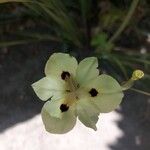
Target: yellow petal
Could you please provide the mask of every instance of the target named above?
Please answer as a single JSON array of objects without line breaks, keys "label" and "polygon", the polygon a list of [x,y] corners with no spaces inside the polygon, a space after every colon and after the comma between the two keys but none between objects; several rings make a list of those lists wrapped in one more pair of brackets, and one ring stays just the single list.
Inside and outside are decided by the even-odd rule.
[{"label": "yellow petal", "polygon": [[63,118],[58,118],[51,116],[47,110],[43,107],[42,112],[41,110],[42,118],[43,122],[46,130],[51,133],[56,134],[63,134],[68,132],[75,126],[76,122],[76,117],[74,113],[74,110],[73,109],[69,109],[67,112],[63,112],[62,117]]},{"label": "yellow petal", "polygon": [[99,109],[99,111],[103,113],[112,111],[113,110],[118,107],[118,106],[121,102],[123,97],[123,93],[121,87],[117,81],[113,78],[110,76],[103,74],[92,80],[90,82],[83,85],[82,89],[84,92],[85,97],[93,102]]},{"label": "yellow petal", "polygon": [[82,60],[79,64],[77,69],[76,78],[77,82],[81,85],[85,83],[90,81],[91,79],[96,78],[99,74],[99,70],[97,69],[98,65],[98,61],[96,57],[88,57],[90,58],[86,58]]},{"label": "yellow petal", "polygon": [[64,81],[56,79],[57,78],[49,77],[45,77],[36,82],[32,84],[32,87],[37,95],[41,100],[45,101],[52,97],[54,98],[52,99],[57,99],[63,97],[63,96],[65,93],[67,89],[67,87]]},{"label": "yellow petal", "polygon": [[75,76],[76,71],[77,67],[78,64],[76,59],[68,54],[62,53],[54,53],[53,56],[52,54],[46,64],[45,68],[45,72],[46,76],[54,76],[59,79],[61,79],[61,76],[63,72],[67,72],[72,75]]},{"label": "yellow petal", "polygon": [[83,99],[81,98],[77,103],[77,114],[80,121],[87,127],[91,128],[95,130],[97,130],[96,124],[98,120],[99,111],[98,109],[91,100],[87,99]]}]

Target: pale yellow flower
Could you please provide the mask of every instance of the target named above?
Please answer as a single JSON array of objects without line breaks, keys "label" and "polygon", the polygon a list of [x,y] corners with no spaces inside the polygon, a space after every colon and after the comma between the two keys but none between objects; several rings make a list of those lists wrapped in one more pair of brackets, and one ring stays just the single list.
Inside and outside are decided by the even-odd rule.
[{"label": "pale yellow flower", "polygon": [[73,128],[76,123],[77,116],[81,122],[86,126],[96,130],[96,122],[97,124],[99,114],[102,113],[109,112],[115,109],[120,103],[123,97],[122,89],[118,82],[113,78],[105,74],[99,75],[99,70],[97,69],[98,65],[98,61],[96,57],[89,57],[84,59],[78,64],[77,60],[73,57],[67,54],[61,53],[54,53],[49,59],[46,64],[45,71],[45,77],[31,85],[35,92],[40,99],[46,102],[43,107],[41,112],[43,121],[45,126],[46,130],[51,133],[61,134],[65,133],[69,131]]}]

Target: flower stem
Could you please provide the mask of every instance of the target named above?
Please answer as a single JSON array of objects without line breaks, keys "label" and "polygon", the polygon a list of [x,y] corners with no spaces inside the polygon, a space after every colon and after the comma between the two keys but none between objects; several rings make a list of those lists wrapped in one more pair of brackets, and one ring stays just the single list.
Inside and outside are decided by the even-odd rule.
[{"label": "flower stem", "polygon": [[150,93],[137,89],[133,88],[130,88],[130,90],[140,93],[145,95],[150,96]]},{"label": "flower stem", "polygon": [[129,81],[124,82],[121,86],[123,91],[124,91],[129,89],[133,86],[134,82],[132,79],[127,80]]}]

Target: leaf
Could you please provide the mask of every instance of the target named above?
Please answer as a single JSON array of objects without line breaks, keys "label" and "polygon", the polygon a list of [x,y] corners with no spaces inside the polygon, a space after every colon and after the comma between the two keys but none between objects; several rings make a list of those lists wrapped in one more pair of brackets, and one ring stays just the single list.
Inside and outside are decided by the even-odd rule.
[{"label": "leaf", "polygon": [[113,63],[114,61],[118,67],[119,67],[126,79],[128,79],[127,71],[123,64],[119,59],[115,57],[111,57],[110,60],[111,58]]},{"label": "leaf", "polygon": [[9,41],[0,41],[0,47],[6,47],[10,46],[19,45],[25,44],[37,41],[38,40],[31,39],[27,39],[29,40],[23,40]]},{"label": "leaf", "polygon": [[108,11],[109,12],[107,12],[103,14],[102,13],[100,18],[103,28],[109,28],[113,27],[113,25],[117,22],[118,24],[118,22],[123,20],[126,13],[126,10],[122,10],[117,8],[118,7],[112,6],[111,7]]},{"label": "leaf", "polygon": [[41,0],[39,1],[34,1],[27,4],[28,3],[24,3],[27,7],[37,14],[38,14],[43,17],[41,18],[44,20],[49,24],[55,23],[55,25],[57,28],[57,30],[55,30],[56,34],[66,40],[71,41],[75,45],[79,47],[81,47],[81,43],[80,38],[81,40],[81,35],[76,24],[72,18],[73,17],[70,17],[65,5],[59,0],[48,0],[43,1]]},{"label": "leaf", "polygon": [[14,2],[28,2],[30,0],[0,0],[0,4],[1,3]]},{"label": "leaf", "polygon": [[108,44],[107,39],[108,37],[106,33],[102,32],[103,33],[97,34],[97,35],[93,37],[91,44],[96,47],[104,51],[108,51],[111,50],[114,45],[112,45],[114,44],[109,42]]},{"label": "leaf", "polygon": [[81,10],[83,18],[83,19],[87,20],[89,16],[91,8],[91,0],[79,0],[80,6],[81,6]]}]

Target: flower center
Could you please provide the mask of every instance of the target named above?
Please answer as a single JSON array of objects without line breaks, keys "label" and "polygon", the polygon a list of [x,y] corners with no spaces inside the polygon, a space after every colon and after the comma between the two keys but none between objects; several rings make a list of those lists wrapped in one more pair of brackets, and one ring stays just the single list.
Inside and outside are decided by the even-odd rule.
[{"label": "flower center", "polygon": [[65,91],[69,93],[66,95],[65,102],[64,103],[68,106],[70,106],[74,103],[79,99],[78,96],[77,90],[79,87],[79,85],[77,83],[70,74],[68,76],[68,73],[64,73],[67,75],[64,80],[65,80],[65,81],[67,84],[69,90]]}]

